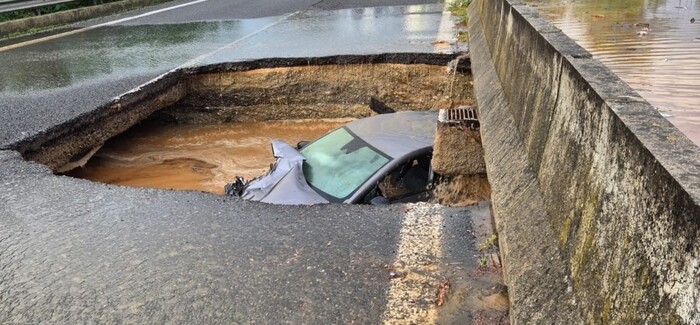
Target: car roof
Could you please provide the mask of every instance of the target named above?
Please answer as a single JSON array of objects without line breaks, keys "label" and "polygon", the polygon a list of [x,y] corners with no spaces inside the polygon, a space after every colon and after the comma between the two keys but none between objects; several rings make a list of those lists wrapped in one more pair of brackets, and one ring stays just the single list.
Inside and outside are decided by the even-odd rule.
[{"label": "car roof", "polygon": [[383,114],[361,119],[349,123],[345,126],[356,135],[377,149],[383,152],[393,158],[399,158],[413,152],[433,146],[436,128],[438,113],[437,111],[403,111],[389,114]]}]

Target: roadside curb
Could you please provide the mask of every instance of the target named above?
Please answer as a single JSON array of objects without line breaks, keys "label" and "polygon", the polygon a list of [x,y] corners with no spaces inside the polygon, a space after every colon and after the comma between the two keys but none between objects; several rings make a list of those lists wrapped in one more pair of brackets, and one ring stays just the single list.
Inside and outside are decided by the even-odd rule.
[{"label": "roadside curb", "polygon": [[0,23],[0,38],[4,38],[17,33],[27,32],[33,29],[64,25],[94,18],[101,17],[121,12],[172,1],[173,0],[125,0],[122,1],[64,11],[38,16]]}]

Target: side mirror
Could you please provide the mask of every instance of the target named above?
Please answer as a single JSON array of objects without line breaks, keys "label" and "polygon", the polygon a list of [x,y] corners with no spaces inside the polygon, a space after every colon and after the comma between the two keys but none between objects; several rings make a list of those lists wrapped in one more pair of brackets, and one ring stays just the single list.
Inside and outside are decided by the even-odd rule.
[{"label": "side mirror", "polygon": [[298,151],[299,150],[301,149],[310,143],[310,141],[307,141],[303,140],[298,142],[296,147]]}]

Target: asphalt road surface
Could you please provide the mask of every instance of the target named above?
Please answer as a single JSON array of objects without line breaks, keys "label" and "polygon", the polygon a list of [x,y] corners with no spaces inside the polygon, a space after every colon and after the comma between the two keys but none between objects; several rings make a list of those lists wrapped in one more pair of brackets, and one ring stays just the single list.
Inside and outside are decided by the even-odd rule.
[{"label": "asphalt road surface", "polygon": [[[272,57],[305,57],[334,55],[412,52],[417,53],[450,52],[457,49],[434,46],[433,41],[454,37],[453,23],[443,11],[441,4],[391,7],[359,8],[330,11],[315,9],[310,2],[303,6],[295,1],[280,2],[279,7],[248,4],[235,7],[236,2],[226,7],[226,1],[200,0],[193,2],[174,2],[165,7],[150,8],[126,15],[115,16],[72,27],[62,34],[0,46],[0,65],[3,69],[0,79],[0,149],[12,148],[12,144],[72,120],[147,82],[177,67]],[[338,3],[320,2],[316,6],[338,7]],[[256,18],[220,20],[223,16]],[[276,16],[257,17],[266,14],[280,14]]]},{"label": "asphalt road surface", "polygon": [[[475,220],[488,220],[489,206],[454,208],[425,204],[375,207],[340,205],[300,206],[274,206],[197,192],[128,188],[53,175],[45,166],[28,162],[10,148],[15,143],[61,125],[158,76],[180,66],[278,56],[304,56],[398,52],[436,52],[431,42],[441,36],[445,22],[441,5],[361,8],[357,6],[415,4],[409,1],[206,1],[193,3],[182,1],[76,25],[47,40],[38,38],[0,48],[0,148],[0,187],[0,323],[38,324],[107,323],[409,323],[470,323],[480,307],[470,298],[493,288],[487,278],[475,282],[470,274],[479,269],[475,250],[483,231]],[[450,303],[438,309],[433,300],[446,278],[452,280]]]}]

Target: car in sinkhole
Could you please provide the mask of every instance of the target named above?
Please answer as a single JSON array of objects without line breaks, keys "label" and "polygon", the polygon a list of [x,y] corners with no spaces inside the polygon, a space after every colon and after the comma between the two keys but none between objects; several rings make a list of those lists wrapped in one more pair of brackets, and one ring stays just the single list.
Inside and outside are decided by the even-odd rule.
[{"label": "car in sinkhole", "polygon": [[237,195],[244,199],[276,204],[306,204],[341,203],[382,204],[423,201],[429,197],[431,189],[438,178],[431,168],[431,162],[438,112],[433,111],[405,111],[378,115],[352,121],[309,143],[301,142],[295,147],[278,140],[271,140],[273,156],[277,159],[267,173],[249,181],[237,176],[235,182],[225,185],[225,192],[230,195]]}]

